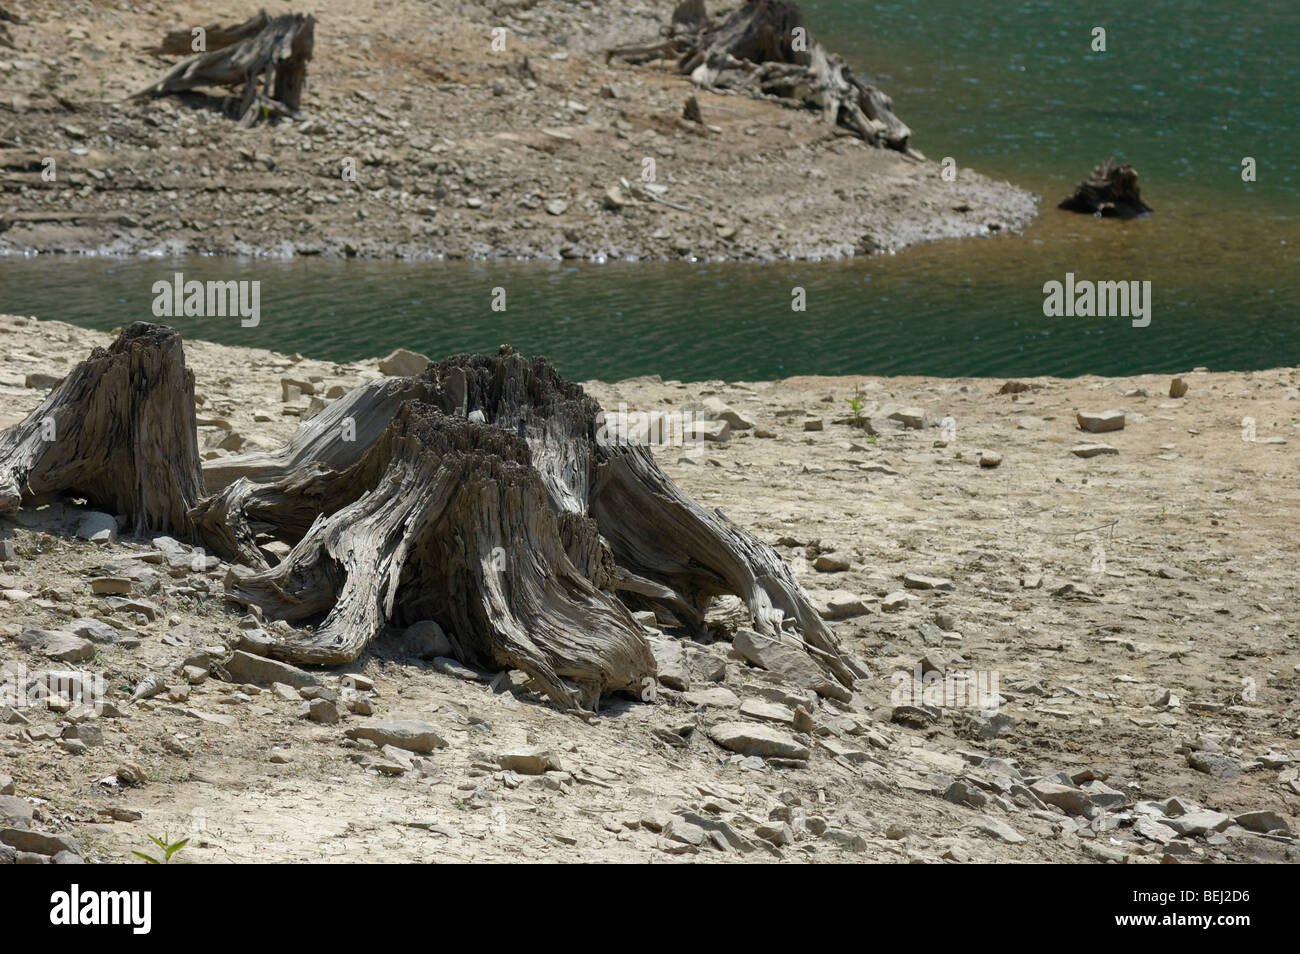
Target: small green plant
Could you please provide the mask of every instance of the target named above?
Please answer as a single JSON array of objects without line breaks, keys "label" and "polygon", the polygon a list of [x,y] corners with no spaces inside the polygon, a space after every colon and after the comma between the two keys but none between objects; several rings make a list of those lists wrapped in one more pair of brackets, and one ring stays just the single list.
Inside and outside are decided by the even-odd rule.
[{"label": "small green plant", "polygon": [[853,396],[845,399],[852,412],[854,426],[861,426],[863,419],[863,412],[865,408],[865,400],[862,391],[861,384],[857,384]]},{"label": "small green plant", "polygon": [[131,853],[151,864],[164,864],[169,863],[171,858],[188,844],[188,838],[172,843],[168,842],[169,836],[165,833],[161,839],[151,835],[147,837],[164,852],[161,860],[141,851],[134,851]]}]

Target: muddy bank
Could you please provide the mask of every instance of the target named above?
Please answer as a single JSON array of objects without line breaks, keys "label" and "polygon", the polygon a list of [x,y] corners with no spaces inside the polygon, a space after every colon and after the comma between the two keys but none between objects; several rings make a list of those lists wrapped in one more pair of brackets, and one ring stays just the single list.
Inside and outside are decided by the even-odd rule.
[{"label": "muddy bank", "polygon": [[[318,21],[302,121],[242,130],[210,103],[123,100],[152,82],[174,61],[143,54],[184,12],[55,1],[25,13],[10,29],[15,48],[0,48],[0,181],[6,205],[0,217],[0,250],[158,254],[189,252],[239,255],[634,260],[811,260],[886,252],[921,242],[1013,231],[1034,217],[1036,196],[964,168],[947,183],[937,163],[871,147],[806,112],[743,96],[697,92],[702,124],[681,119],[691,85],[667,64],[606,66],[604,49],[655,34],[672,10],[669,3],[563,4],[557,0],[491,5],[398,1],[377,14],[337,0],[322,0],[310,7]],[[227,11],[232,22],[257,12],[258,4],[238,3]],[[505,50],[493,50],[493,27],[505,27]],[[925,127],[917,127],[913,145],[926,150]]]}]

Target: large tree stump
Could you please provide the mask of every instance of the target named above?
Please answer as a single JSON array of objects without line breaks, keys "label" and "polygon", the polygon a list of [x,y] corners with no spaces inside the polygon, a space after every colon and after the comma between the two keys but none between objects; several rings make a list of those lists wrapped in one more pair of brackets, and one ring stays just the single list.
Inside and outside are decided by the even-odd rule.
[{"label": "large tree stump", "polygon": [[855,75],[845,63],[812,39],[799,6],[784,0],[749,0],[723,19],[711,22],[701,0],[679,4],[661,42],[622,47],[607,51],[606,57],[637,63],[673,56],[678,57],[677,70],[698,86],[715,91],[732,90],[802,108],[819,110],[827,122],[839,125],[870,144],[921,157],[910,145],[911,130],[894,114],[890,97]]},{"label": "large tree stump", "polygon": [[[636,690],[655,673],[655,662],[640,627],[617,599],[601,591],[572,561],[525,440],[504,430],[445,415],[431,405],[415,402],[404,405],[381,439],[353,466],[324,480],[326,496],[353,496],[354,501],[315,522],[291,553],[275,568],[241,578],[229,592],[237,600],[259,605],[267,614],[296,623],[329,611],[321,626],[278,647],[275,654],[299,662],[336,662],[357,657],[387,622],[406,624],[432,618],[444,625],[459,659],[480,665],[515,667],[530,675],[553,700],[572,707],[593,706],[606,692]],[[568,528],[585,536],[585,547],[597,546],[595,526],[589,522]]]},{"label": "large tree stump", "polygon": [[155,529],[187,534],[191,526],[188,512],[200,498],[202,481],[196,435],[193,373],[186,368],[180,335],[168,328],[138,321],[125,330],[107,350],[96,348],[88,360],[79,363],[26,420],[0,433],[0,513],[14,512],[25,501],[50,494],[74,494],[107,511],[128,514],[137,533]]},{"label": "large tree stump", "polygon": [[1108,157],[1104,163],[1095,167],[1089,178],[1080,184],[1072,195],[1060,203],[1058,208],[1105,217],[1130,218],[1149,213],[1153,210],[1142,200],[1137,183],[1138,173],[1129,163],[1120,164],[1112,157]]},{"label": "large tree stump", "polygon": [[[859,669],[850,663],[778,554],[715,511],[705,510],[680,491],[659,469],[649,451],[602,425],[599,405],[542,358],[528,359],[505,346],[497,355],[463,355],[430,364],[421,374],[358,386],[303,426],[282,449],[214,463],[208,470],[210,496],[203,497],[195,425],[193,375],[186,369],[179,335],[161,326],[137,323],[76,367],[30,417],[0,434],[0,513],[52,493],[76,494],[105,509],[130,515],[137,531],[160,529],[196,539],[235,563],[227,579],[227,598],[296,626],[271,652],[300,663],[337,664],[356,659],[386,628],[434,618],[442,625],[459,660],[480,666],[519,668],[560,705],[594,707],[603,693],[641,691],[657,671],[648,642],[624,601],[652,608],[694,633],[703,633],[705,614],[715,596],[740,596],[757,631],[801,646],[827,675],[822,693],[845,699]],[[270,537],[290,545],[290,553],[275,565],[261,545]]]},{"label": "large tree stump", "polygon": [[[346,577],[318,569],[357,544],[355,535],[396,519],[387,510],[377,516],[366,509],[406,485],[390,473],[395,437],[392,422],[402,420],[411,406],[437,410],[439,427],[461,426],[512,439],[528,451],[526,465],[540,494],[527,491],[533,507],[553,514],[554,527],[546,520],[525,532],[496,515],[481,530],[511,555],[509,540],[539,540],[531,565],[555,566],[555,537],[566,559],[564,574],[573,569],[598,590],[607,590],[614,611],[597,603],[597,611],[627,615],[615,591],[637,605],[664,609],[691,631],[702,634],[705,610],[715,596],[734,594],[743,598],[758,632],[798,640],[835,683],[851,687],[855,676],[833,637],[777,553],[720,515],[703,509],[679,490],[659,469],[646,447],[601,437],[599,405],[542,359],[529,359],[504,346],[499,355],[462,355],[433,363],[420,375],[361,386],[306,423],[281,451],[230,458],[207,472],[209,489],[224,486],[193,512],[197,528],[216,551],[259,571],[232,588],[236,598],[294,623],[320,616],[331,605],[330,616],[316,632],[293,637],[275,651],[289,659],[333,664],[356,658],[383,622],[410,622],[429,611],[452,633],[469,622],[476,626],[471,641],[458,646],[480,662],[505,657],[493,654],[498,643],[513,645],[512,626],[502,621],[529,615],[497,610],[472,618],[446,604],[421,609],[413,617],[407,597],[376,612],[376,596],[361,616],[346,616],[341,588]],[[271,568],[258,543],[259,535],[270,535],[296,548],[279,566]],[[618,668],[565,676],[588,686],[616,686],[627,674]],[[428,562],[430,591],[443,592],[445,568]],[[511,657],[529,661],[543,683],[552,677],[535,660],[513,648]],[[362,612],[351,595],[345,608],[351,615]],[[354,424],[353,440],[341,439],[347,421]],[[491,578],[472,578],[468,585],[481,588]],[[555,619],[556,613],[532,614],[533,619]],[[468,504],[436,504],[453,511]],[[378,593],[369,582],[359,592]],[[438,524],[450,533],[455,521]]]},{"label": "large tree stump", "polygon": [[[297,116],[308,65],[313,53],[315,20],[309,15],[287,14],[263,21],[257,17],[236,26],[207,28],[215,33],[215,40],[206,51],[182,61],[155,83],[133,95],[133,99],[154,97],[209,86],[234,88],[243,85],[237,115],[242,126],[252,125],[262,113]],[[185,30],[167,34],[157,50],[173,52],[188,34]]]}]

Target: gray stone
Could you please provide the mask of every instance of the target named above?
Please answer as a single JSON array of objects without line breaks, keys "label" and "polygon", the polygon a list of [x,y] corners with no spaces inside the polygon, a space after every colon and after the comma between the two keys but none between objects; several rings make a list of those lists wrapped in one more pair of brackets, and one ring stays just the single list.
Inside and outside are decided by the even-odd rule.
[{"label": "gray stone", "polygon": [[11,794],[0,795],[0,827],[26,829],[30,827],[34,814],[34,808],[24,800]]},{"label": "gray stone", "polygon": [[1060,808],[1072,815],[1087,815],[1092,805],[1091,800],[1085,792],[1073,787],[1040,779],[1030,787],[1035,796],[1043,802]]},{"label": "gray stone", "polygon": [[1214,832],[1221,832],[1233,824],[1233,819],[1228,815],[1210,810],[1201,809],[1190,811],[1175,818],[1160,819],[1160,823],[1173,829],[1180,834],[1189,836],[1204,835]]},{"label": "gray stone", "polygon": [[96,511],[85,512],[76,529],[76,537],[102,544],[109,544],[117,542],[117,522],[112,515]]},{"label": "gray stone", "polygon": [[741,705],[739,711],[742,716],[760,721],[772,722],[787,725],[794,725],[794,715],[791,709],[783,705],[752,699],[747,699]]},{"label": "gray stone", "polygon": [[336,702],[320,698],[310,701],[308,713],[310,720],[324,724],[336,724],[342,716]]},{"label": "gray stone", "polygon": [[1011,844],[1017,844],[1025,842],[1026,838],[1010,825],[1002,820],[980,814],[971,823],[976,830]]},{"label": "gray stone", "polygon": [[733,648],[747,661],[774,674],[792,684],[804,688],[810,688],[822,695],[845,702],[851,701],[851,693],[844,687],[827,676],[807,654],[800,648],[744,628],[738,630],[733,638]]},{"label": "gray stone", "polygon": [[94,644],[73,634],[60,631],[28,630],[22,634],[21,642],[36,652],[62,662],[83,662],[92,659],[96,652]]},{"label": "gray stone", "polygon": [[417,622],[406,628],[402,636],[402,645],[405,650],[421,658],[449,657],[453,651],[451,643],[439,623],[431,619]]},{"label": "gray stone", "polygon": [[437,749],[445,747],[447,743],[437,732],[432,724],[419,720],[401,720],[350,728],[344,734],[351,739],[363,739],[371,741],[381,748],[387,745],[423,754],[431,753]]},{"label": "gray stone", "polygon": [[955,585],[950,579],[929,576],[913,573],[905,573],[903,577],[904,586],[909,589],[926,590],[937,590],[950,591],[955,590]]},{"label": "gray stone", "polygon": [[15,794],[15,785],[14,780],[11,776],[5,775],[0,775],[0,795],[10,796]]},{"label": "gray stone", "polygon": [[885,415],[887,419],[899,422],[906,428],[919,429],[924,428],[925,418],[924,411],[917,407],[904,407],[892,411]]},{"label": "gray stone", "polygon": [[1074,446],[1071,450],[1071,453],[1076,456],[1085,459],[1103,455],[1116,455],[1120,452],[1111,445],[1100,443],[1087,443]]},{"label": "gray stone", "polygon": [[793,832],[789,824],[782,822],[775,824],[766,824],[758,826],[754,831],[757,836],[777,846],[784,846],[792,844],[794,840]]},{"label": "gray stone", "polygon": [[690,688],[689,674],[683,647],[678,640],[650,638],[648,641],[656,662],[659,683],[667,688],[684,691]]},{"label": "gray stone", "polygon": [[51,856],[65,850],[80,854],[80,848],[75,839],[69,836],[49,834],[33,830],[9,827],[0,829],[0,842],[7,844],[19,851]]},{"label": "gray stone", "polygon": [[1125,416],[1123,412],[1118,410],[1109,410],[1101,412],[1078,412],[1076,416],[1078,427],[1083,430],[1092,433],[1102,433],[1121,430],[1125,425]]},{"label": "gray stone", "polygon": [[508,751],[497,756],[497,762],[504,769],[527,775],[540,775],[548,771],[563,771],[561,760],[549,750],[539,747],[529,747]]},{"label": "gray stone", "polygon": [[1235,817],[1236,823],[1250,831],[1265,833],[1280,831],[1290,834],[1291,830],[1285,819],[1279,814],[1273,811],[1260,810],[1243,813]]},{"label": "gray stone", "polygon": [[825,553],[816,557],[813,564],[815,571],[827,573],[848,571],[851,566],[850,560],[844,555],[837,553]]},{"label": "gray stone", "polygon": [[745,722],[724,722],[713,726],[709,731],[710,737],[725,749],[745,755],[766,758],[772,757],[807,761],[810,755],[810,750],[790,735],[767,725]]},{"label": "gray stone", "polygon": [[427,356],[399,347],[378,362],[378,368],[382,374],[393,376],[409,377],[423,372],[431,362]]},{"label": "gray stone", "polygon": [[825,592],[816,596],[816,604],[821,618],[832,621],[850,618],[868,614],[870,610],[866,602],[859,596],[847,590],[838,589]]},{"label": "gray stone", "polygon": [[682,697],[683,701],[690,705],[697,706],[709,706],[721,708],[734,708],[740,706],[740,699],[733,691],[721,686],[707,688],[688,691]]},{"label": "gray stone", "polygon": [[100,620],[91,618],[82,618],[76,620],[64,627],[68,631],[80,637],[102,644],[113,644],[118,642],[121,634],[112,626]]},{"label": "gray stone", "polygon": [[1241,773],[1240,767],[1237,762],[1226,756],[1214,753],[1202,751],[1198,751],[1188,754],[1187,759],[1188,765],[1196,770],[1220,779],[1234,779],[1239,777]]},{"label": "gray stone", "polygon": [[319,685],[319,680],[315,675],[283,662],[252,654],[243,650],[236,650],[223,666],[234,682],[270,685],[278,682],[298,688]]}]

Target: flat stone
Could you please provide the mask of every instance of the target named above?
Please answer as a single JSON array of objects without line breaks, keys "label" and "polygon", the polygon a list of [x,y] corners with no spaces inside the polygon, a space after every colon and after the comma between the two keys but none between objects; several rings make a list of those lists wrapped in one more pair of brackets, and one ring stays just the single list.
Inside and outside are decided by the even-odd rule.
[{"label": "flat stone", "polygon": [[119,641],[121,634],[112,626],[98,619],[85,618],[75,620],[63,628],[80,637],[102,644],[113,644]]},{"label": "flat stone", "polygon": [[850,569],[851,563],[847,557],[837,553],[826,553],[817,556],[813,564],[814,569],[819,572],[842,572]]},{"label": "flat stone", "polygon": [[844,687],[827,676],[807,654],[800,648],[744,628],[737,630],[733,640],[733,648],[748,662],[772,673],[796,686],[812,689],[819,694],[845,702],[851,701],[851,693]]},{"label": "flat stone", "polygon": [[117,542],[117,522],[112,515],[96,511],[90,511],[83,514],[74,534],[79,538],[102,544],[109,544]]},{"label": "flat stone", "polygon": [[811,751],[788,734],[768,725],[746,722],[722,722],[709,729],[709,736],[724,748],[743,755],[767,758],[773,757],[800,760],[808,760]]},{"label": "flat stone", "polygon": [[1191,752],[1187,757],[1188,765],[1194,769],[1217,778],[1226,779],[1234,779],[1240,777],[1241,769],[1237,762],[1227,756],[1203,751]]},{"label": "flat stone", "polygon": [[1235,822],[1242,827],[1250,831],[1265,833],[1280,831],[1290,834],[1291,830],[1285,819],[1278,812],[1264,810],[1242,813],[1235,817]]},{"label": "flat stone", "polygon": [[1125,413],[1118,410],[1108,410],[1101,412],[1078,412],[1076,416],[1078,427],[1083,430],[1092,433],[1102,433],[1121,430],[1125,427]]},{"label": "flat stone", "polygon": [[95,645],[90,641],[62,631],[28,630],[21,636],[21,641],[35,651],[50,658],[63,662],[84,662],[93,658],[96,652]]},{"label": "flat stone", "polygon": [[883,612],[895,612],[907,608],[911,602],[911,597],[906,593],[902,591],[895,591],[882,598],[880,605]]},{"label": "flat stone", "polygon": [[1040,780],[1029,787],[1035,796],[1043,802],[1060,808],[1072,815],[1085,815],[1092,806],[1091,800],[1085,792],[1076,788],[1044,780]]},{"label": "flat stone", "polygon": [[1071,453],[1080,458],[1086,459],[1102,455],[1116,455],[1120,452],[1111,445],[1100,443],[1087,443],[1074,446],[1071,450]]},{"label": "flat stone", "polygon": [[315,675],[283,662],[252,654],[242,650],[236,650],[223,666],[235,682],[270,685],[278,682],[298,688],[319,685],[319,681]]},{"label": "flat stone", "polygon": [[668,688],[683,691],[690,689],[689,671],[686,662],[685,653],[681,643],[677,640],[652,638],[648,641],[656,662],[658,683]]},{"label": "flat stone", "polygon": [[753,699],[748,699],[741,703],[739,711],[742,716],[760,721],[770,722],[783,724],[788,726],[793,725],[794,719],[793,711],[784,705]]},{"label": "flat stone", "polygon": [[892,411],[885,415],[887,419],[899,422],[906,428],[919,429],[924,428],[925,418],[924,411],[918,407],[904,407]]},{"label": "flat stone", "polygon": [[1190,811],[1175,818],[1165,818],[1158,820],[1163,824],[1186,836],[1204,835],[1214,832],[1221,832],[1233,824],[1233,818],[1225,814],[1209,810],[1201,809]]},{"label": "flat stone", "polygon": [[378,362],[379,371],[386,375],[408,377],[422,373],[428,366],[431,359],[424,355],[399,347]]},{"label": "flat stone", "polygon": [[76,840],[69,836],[49,834],[28,829],[6,828],[0,830],[0,841],[11,846],[18,851],[50,856],[64,850],[80,855],[80,848]]},{"label": "flat stone", "polygon": [[733,691],[721,686],[717,686],[688,691],[681,697],[687,704],[695,706],[705,706],[723,708],[737,708],[740,704],[740,699]]},{"label": "flat stone", "polygon": [[0,827],[7,828],[25,829],[30,828],[34,815],[34,809],[32,805],[11,794],[0,795]]},{"label": "flat stone", "polygon": [[361,739],[371,741],[381,748],[387,745],[423,754],[431,753],[440,748],[446,747],[448,743],[439,735],[433,725],[425,721],[412,719],[380,723],[350,728],[345,731],[346,737],[355,740]]},{"label": "flat stone", "polygon": [[926,590],[936,590],[951,591],[955,590],[955,585],[950,579],[927,576],[913,573],[905,573],[903,577],[904,586],[909,589]]},{"label": "flat stone", "polygon": [[526,775],[540,775],[548,771],[563,771],[561,760],[550,750],[540,747],[529,747],[508,751],[497,756],[497,762],[504,769]]},{"label": "flat stone", "polygon": [[1010,844],[1024,843],[1027,839],[1009,824],[999,819],[983,815],[979,815],[970,823],[976,830]]},{"label": "flat stone", "polygon": [[870,608],[863,598],[847,590],[837,589],[814,595],[819,615],[824,619],[832,621],[866,615],[870,612]]},{"label": "flat stone", "polygon": [[406,628],[401,637],[402,649],[419,657],[428,659],[451,656],[453,650],[451,642],[438,622],[430,619],[416,622]]}]

